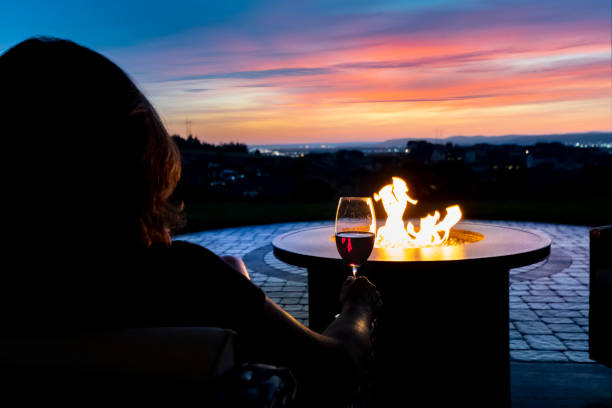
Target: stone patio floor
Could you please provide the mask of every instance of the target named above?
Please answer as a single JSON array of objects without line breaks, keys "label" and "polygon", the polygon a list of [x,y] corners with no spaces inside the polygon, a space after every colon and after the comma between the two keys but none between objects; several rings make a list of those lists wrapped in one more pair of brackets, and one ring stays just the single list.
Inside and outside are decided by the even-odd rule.
[{"label": "stone patio floor", "polygon": [[[551,253],[548,259],[529,266],[510,270],[510,355],[512,361],[594,363],[588,356],[589,268],[589,227],[527,222],[491,221],[469,220],[476,222],[527,229],[538,230],[548,235],[552,239]],[[242,257],[254,283],[263,289],[266,294],[302,323],[308,325],[307,269],[285,264],[274,257],[271,242],[276,236],[294,230],[317,226],[331,225],[330,221],[318,221],[249,226],[207,231],[182,235],[175,238],[203,245],[219,255],[232,255]]]}]

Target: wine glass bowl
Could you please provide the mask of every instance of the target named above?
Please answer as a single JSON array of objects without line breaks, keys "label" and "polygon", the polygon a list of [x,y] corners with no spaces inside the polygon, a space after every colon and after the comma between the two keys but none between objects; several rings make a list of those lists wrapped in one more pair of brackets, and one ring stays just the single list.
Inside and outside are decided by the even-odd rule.
[{"label": "wine glass bowl", "polygon": [[368,197],[341,197],[338,204],[335,223],[335,238],[337,250],[342,258],[352,269],[354,276],[356,276],[359,267],[365,263],[371,253],[374,246],[376,231],[376,220],[372,200]]}]

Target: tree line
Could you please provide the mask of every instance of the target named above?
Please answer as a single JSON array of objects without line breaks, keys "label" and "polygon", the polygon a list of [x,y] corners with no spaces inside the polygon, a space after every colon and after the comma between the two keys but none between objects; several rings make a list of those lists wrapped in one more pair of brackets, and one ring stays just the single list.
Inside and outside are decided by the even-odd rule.
[{"label": "tree line", "polygon": [[231,143],[223,143],[216,145],[203,142],[196,138],[190,135],[185,139],[176,134],[171,136],[181,151],[187,150],[204,151],[225,152],[244,153],[248,153],[248,148],[246,144],[230,142]]}]

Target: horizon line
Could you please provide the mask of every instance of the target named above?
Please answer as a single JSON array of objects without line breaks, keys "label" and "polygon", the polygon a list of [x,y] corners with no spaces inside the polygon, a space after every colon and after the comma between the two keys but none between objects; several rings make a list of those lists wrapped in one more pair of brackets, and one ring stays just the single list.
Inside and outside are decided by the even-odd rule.
[{"label": "horizon line", "polygon": [[[528,134],[513,134],[491,135],[455,135],[443,137],[415,137],[411,136],[388,139],[380,141],[350,141],[328,142],[310,141],[312,142],[278,143],[262,143],[250,144],[247,146],[258,146],[262,147],[269,146],[285,146],[308,145],[326,146],[330,147],[342,145],[366,145],[381,144],[396,141],[401,141],[411,139],[416,141],[421,140],[428,141],[439,140],[441,141],[453,138],[492,138],[490,139],[509,137],[523,138],[532,137],[555,137],[587,135],[604,135],[608,134],[612,139],[612,129],[605,131],[592,131],[578,132],[556,133]],[[233,141],[234,142],[219,142],[222,143],[242,143]]]}]

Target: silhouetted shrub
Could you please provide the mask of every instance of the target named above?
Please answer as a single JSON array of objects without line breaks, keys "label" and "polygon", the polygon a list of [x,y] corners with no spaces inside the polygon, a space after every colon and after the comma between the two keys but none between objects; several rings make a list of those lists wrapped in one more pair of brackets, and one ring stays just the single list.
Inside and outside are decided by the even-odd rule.
[{"label": "silhouetted shrub", "polygon": [[297,202],[322,202],[329,201],[335,198],[336,192],[334,187],[327,181],[322,178],[316,177],[307,177],[296,181],[291,194],[293,200]]}]

